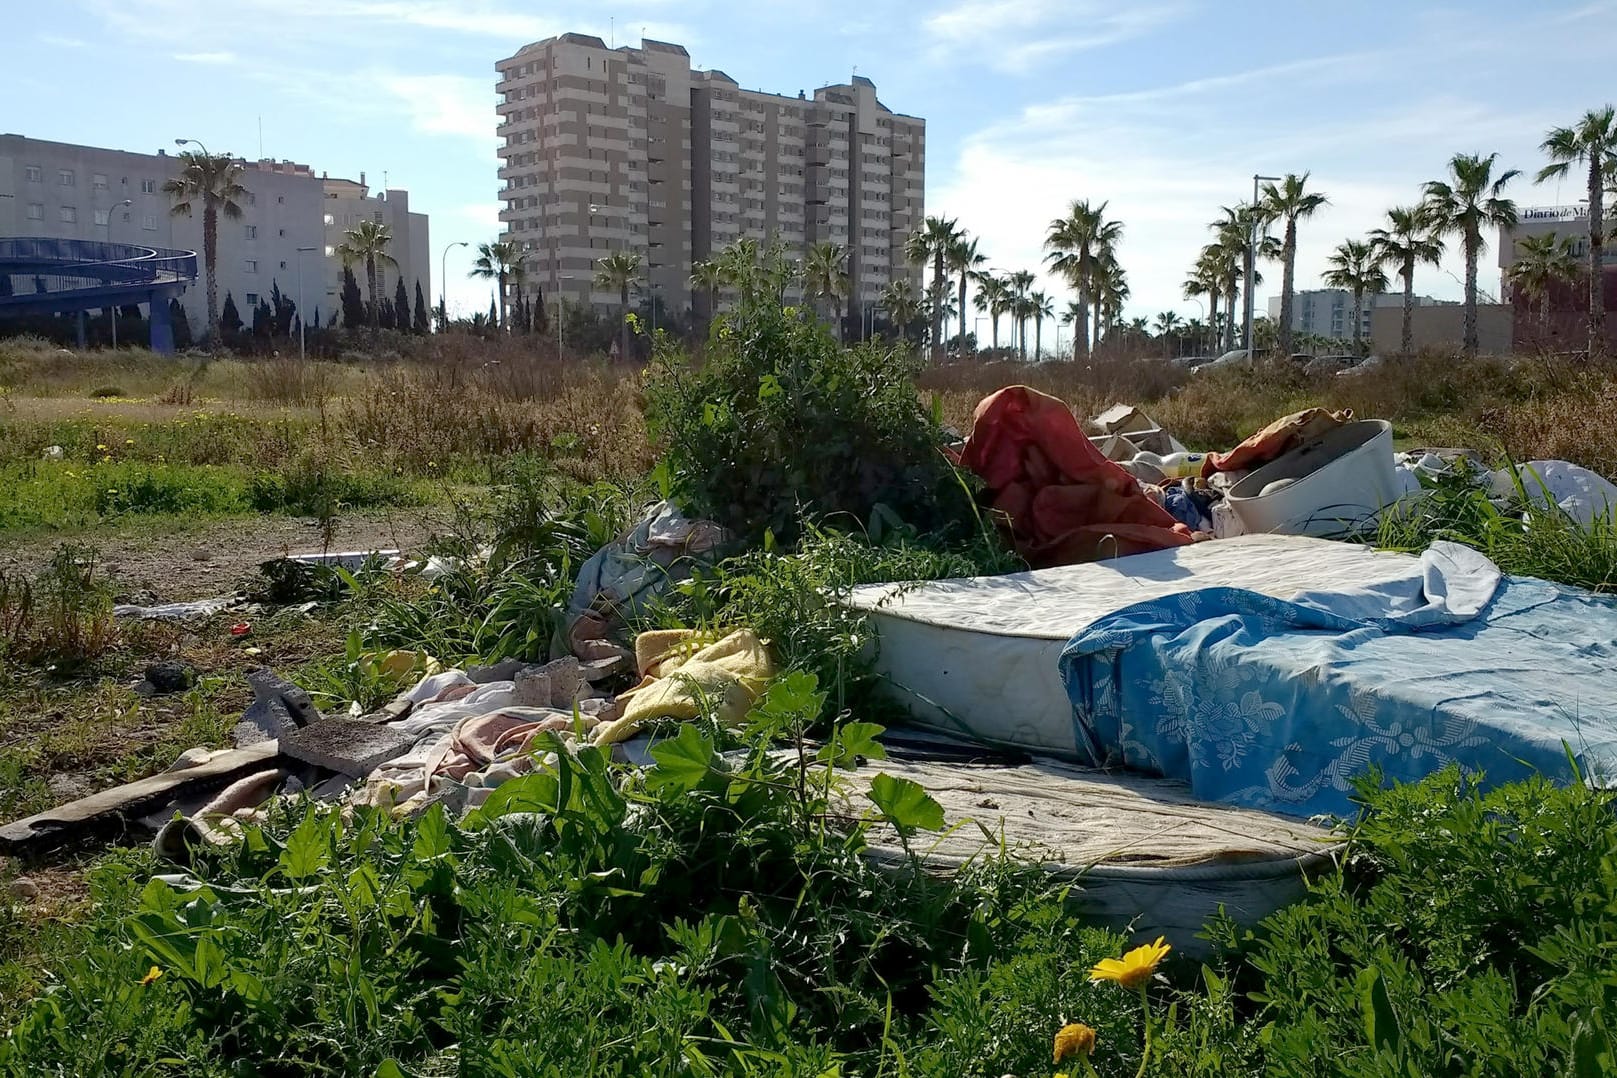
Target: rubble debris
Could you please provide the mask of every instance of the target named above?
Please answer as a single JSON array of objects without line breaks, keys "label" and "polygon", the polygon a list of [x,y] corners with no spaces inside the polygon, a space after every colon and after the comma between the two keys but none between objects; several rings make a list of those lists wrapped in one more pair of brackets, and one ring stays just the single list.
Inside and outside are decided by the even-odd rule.
[{"label": "rubble debris", "polygon": [[275,740],[300,727],[310,725],[322,719],[306,691],[276,674],[269,667],[253,667],[248,669],[245,676],[254,694],[254,702],[243,714],[233,733],[234,742],[239,747]]},{"label": "rubble debris", "polygon": [[386,725],[341,717],[328,717],[318,722],[289,731],[280,737],[280,750],[287,757],[356,778],[364,777],[381,764],[402,755],[414,746],[415,739]]},{"label": "rubble debris", "polygon": [[196,684],[196,672],[194,668],[183,662],[176,660],[164,660],[147,665],[144,672],[144,684],[150,686],[152,695],[164,695],[186,691]]},{"label": "rubble debris", "polygon": [[115,618],[139,620],[182,621],[209,617],[240,604],[244,601],[240,595],[231,595],[198,600],[144,605],[132,603],[115,605],[112,612]]}]

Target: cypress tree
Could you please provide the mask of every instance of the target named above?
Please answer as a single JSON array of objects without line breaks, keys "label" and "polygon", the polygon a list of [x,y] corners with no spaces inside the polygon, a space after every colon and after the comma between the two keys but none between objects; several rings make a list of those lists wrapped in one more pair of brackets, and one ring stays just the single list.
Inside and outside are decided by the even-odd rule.
[{"label": "cypress tree", "polygon": [[368,323],[365,302],[361,294],[358,283],[350,267],[344,266],[341,294],[341,312],[343,325],[348,328],[358,328]]},{"label": "cypress tree", "polygon": [[231,292],[227,290],[227,294],[220,318],[220,328],[223,333],[234,334],[241,330],[243,322]]},{"label": "cypress tree", "polygon": [[411,327],[411,310],[409,298],[403,280],[402,273],[396,280],[395,290],[392,302],[395,328],[401,331],[409,331]]},{"label": "cypress tree", "polygon": [[418,335],[426,335],[430,330],[430,325],[422,288],[419,279],[415,283],[415,292],[413,322],[412,331]]}]

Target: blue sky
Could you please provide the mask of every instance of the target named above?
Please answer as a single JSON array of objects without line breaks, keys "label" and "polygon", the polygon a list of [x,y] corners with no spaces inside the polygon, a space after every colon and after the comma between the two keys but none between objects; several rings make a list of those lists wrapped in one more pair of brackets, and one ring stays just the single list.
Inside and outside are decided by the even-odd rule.
[{"label": "blue sky", "polygon": [[[613,5],[475,0],[0,0],[7,41],[0,71],[0,131],[151,152],[181,135],[248,156],[266,155],[409,189],[414,206],[431,214],[434,258],[448,240],[489,240],[498,232],[493,63],[528,42],[571,29],[636,44],[642,34],[687,45],[697,66],[722,68],[745,86],[790,93],[861,74],[873,78],[886,105],[928,119],[927,210],[960,218],[999,269],[1038,268],[1044,225],[1075,197],[1104,200],[1126,229],[1120,255],[1133,287],[1129,315],[1199,314],[1179,288],[1219,206],[1247,197],[1253,172],[1309,171],[1332,203],[1300,233],[1299,286],[1315,284],[1331,246],[1377,225],[1386,207],[1412,201],[1454,152],[1500,151],[1502,165],[1536,171],[1543,131],[1617,97],[1609,66],[1617,29],[1617,1],[1332,4],[1186,0],[869,0],[856,4],[642,0]],[[484,307],[488,286],[466,280],[463,250],[449,257],[450,306]],[[1510,192],[1523,204],[1573,202],[1576,184],[1536,188],[1524,177]],[[1456,298],[1457,258],[1416,278],[1419,292]],[[1497,273],[1484,271],[1483,288],[1497,289]]]}]

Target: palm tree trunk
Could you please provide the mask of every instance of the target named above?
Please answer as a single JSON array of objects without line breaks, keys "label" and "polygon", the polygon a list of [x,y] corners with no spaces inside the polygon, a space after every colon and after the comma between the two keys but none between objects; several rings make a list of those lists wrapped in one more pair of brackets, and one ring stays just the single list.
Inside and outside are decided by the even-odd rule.
[{"label": "palm tree trunk", "polygon": [[933,298],[932,323],[932,359],[935,364],[941,363],[944,355],[943,326],[944,268],[944,250],[940,244],[934,252]]},{"label": "palm tree trunk", "polygon": [[1027,359],[1026,324],[1026,317],[1018,314],[1017,321],[1017,326],[1020,344],[1019,349],[1019,354],[1021,361],[1025,363]]},{"label": "palm tree trunk", "polygon": [[1210,289],[1208,294],[1209,300],[1209,316],[1210,340],[1215,348],[1220,329],[1218,319],[1218,310],[1219,294],[1216,287]]},{"label": "palm tree trunk", "polygon": [[1037,317],[1034,319],[1035,325],[1035,338],[1034,359],[1037,361],[1042,351],[1042,317]]},{"label": "palm tree trunk", "polygon": [[629,325],[627,319],[629,307],[629,287],[626,280],[620,287],[620,360],[628,361],[630,344]]},{"label": "palm tree trunk", "polygon": [[842,300],[833,294],[832,298],[833,310],[835,318],[836,336],[839,343],[845,343],[845,329]]},{"label": "palm tree trunk", "polygon": [[998,339],[998,322],[1001,312],[997,311],[990,307],[990,314],[993,350],[997,352],[999,348]]},{"label": "palm tree trunk", "polygon": [[1475,358],[1479,350],[1477,297],[1478,250],[1480,246],[1480,237],[1473,231],[1467,231],[1465,238],[1464,326],[1463,335],[1463,352],[1469,358]]},{"label": "palm tree trunk", "polygon": [[1093,318],[1090,329],[1091,337],[1090,353],[1092,356],[1098,348],[1102,340],[1102,300],[1098,297],[1092,302]]},{"label": "palm tree trunk", "polygon": [[366,262],[367,281],[369,293],[369,318],[372,330],[376,331],[379,327],[379,315],[377,273],[374,255],[367,255]]},{"label": "palm tree trunk", "polygon": [[[966,321],[968,277],[968,271],[963,269],[960,277],[957,300],[958,305],[957,314],[960,321],[960,335],[962,339],[962,351],[964,347],[964,326]],[[974,351],[980,349],[980,342],[974,342]]]},{"label": "palm tree trunk", "polygon": [[210,346],[216,347],[220,342],[220,330],[217,288],[216,262],[217,258],[217,210],[211,197],[205,196],[203,220],[204,232],[203,242],[206,273],[206,295],[208,326],[207,339]]},{"label": "palm tree trunk", "polygon": [[1589,229],[1588,260],[1589,290],[1588,341],[1589,359],[1604,354],[1606,348],[1603,264],[1604,229],[1603,212],[1604,175],[1602,166],[1610,162],[1608,157],[1598,153],[1591,153],[1588,180]]},{"label": "palm tree trunk", "polygon": [[1293,332],[1292,325],[1294,294],[1296,244],[1296,218],[1288,218],[1284,241],[1283,258],[1282,302],[1280,315],[1281,323],[1278,329],[1279,352],[1284,356],[1289,356],[1292,351]]},{"label": "palm tree trunk", "polygon": [[1353,345],[1355,358],[1362,354],[1362,325],[1363,303],[1363,291],[1356,289],[1353,294],[1353,316],[1354,320]]},{"label": "palm tree trunk", "polygon": [[1413,256],[1405,259],[1402,274],[1404,284],[1404,297],[1402,317],[1401,351],[1407,357],[1413,353],[1413,338],[1412,315],[1414,304],[1413,282],[1414,262]]},{"label": "palm tree trunk", "polygon": [[1225,329],[1223,351],[1232,351],[1235,346],[1235,316],[1238,291],[1237,287],[1232,280],[1226,290],[1226,309],[1228,313],[1227,322]]},{"label": "palm tree trunk", "polygon": [[1088,298],[1086,285],[1080,281],[1074,320],[1073,360],[1077,362],[1088,357],[1092,351],[1089,336]]},{"label": "palm tree trunk", "polygon": [[499,330],[503,332],[507,326],[506,300],[507,284],[507,273],[502,269],[497,278],[498,294],[498,304]]},{"label": "palm tree trunk", "polygon": [[1550,289],[1546,287],[1541,294],[1540,299],[1539,323],[1540,349],[1547,349],[1549,340]]}]

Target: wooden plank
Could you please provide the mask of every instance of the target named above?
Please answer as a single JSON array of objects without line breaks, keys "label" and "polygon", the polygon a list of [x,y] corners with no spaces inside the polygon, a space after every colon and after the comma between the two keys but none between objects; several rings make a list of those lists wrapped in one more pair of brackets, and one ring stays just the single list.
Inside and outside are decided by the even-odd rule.
[{"label": "wooden plank", "polygon": [[222,787],[254,771],[262,769],[281,754],[275,740],[223,752],[200,765],[177,771],[165,772],[93,794],[0,827],[0,853],[35,852],[82,837],[125,830],[128,821],[182,795]]}]

